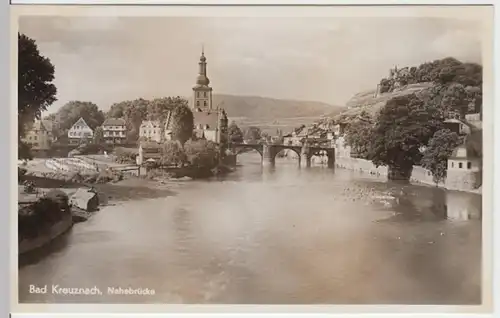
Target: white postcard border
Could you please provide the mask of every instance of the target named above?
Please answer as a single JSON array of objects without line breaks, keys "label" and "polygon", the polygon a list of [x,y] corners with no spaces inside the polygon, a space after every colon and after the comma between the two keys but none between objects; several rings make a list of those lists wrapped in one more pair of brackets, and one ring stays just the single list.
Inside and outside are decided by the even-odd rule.
[{"label": "white postcard border", "polygon": [[[335,313],[422,313],[461,313],[459,317],[466,317],[464,313],[477,311],[477,307],[473,306],[293,306],[242,306],[238,305],[224,306],[214,305],[208,306],[189,305],[185,306],[177,305],[65,305],[45,304],[41,305],[27,304],[17,304],[17,244],[11,244],[10,253],[11,260],[8,272],[13,285],[9,291],[11,302],[10,312],[44,312],[53,317],[55,312],[64,313],[64,317],[69,317],[68,312],[125,312],[130,313],[153,312],[189,312],[193,313],[208,312],[219,312],[216,317],[220,317],[222,312],[228,313],[233,312],[250,312],[256,313],[271,312],[285,312],[304,313],[317,313],[318,317],[324,312]],[[499,121],[499,111],[493,112],[493,65],[498,72],[498,64],[492,61],[492,48],[486,47],[483,54],[487,55],[483,64],[485,73],[484,104],[492,107],[485,107],[484,126],[484,143],[492,145],[494,125],[493,115]],[[57,14],[77,15],[81,9],[93,15],[107,15],[111,13],[119,13],[127,15],[135,15],[139,12],[145,15],[157,15],[160,10],[145,6],[138,8],[132,6],[84,8],[77,6],[66,6],[57,8]],[[498,231],[492,231],[492,213],[483,213],[483,250],[485,254],[484,263],[489,265],[492,258],[492,234]],[[11,138],[17,134],[16,128],[17,116],[13,110],[17,102],[15,94],[17,82],[14,77],[10,77],[11,83],[10,91],[12,96],[8,103],[12,105],[10,115],[10,132]],[[53,8],[49,6],[38,7],[17,5],[12,7],[13,12],[24,14],[31,12],[38,14],[54,14]],[[11,54],[10,69],[11,74],[15,74],[17,70],[16,52],[15,21],[12,19],[10,43],[13,50],[7,51]],[[491,210],[498,205],[498,199],[493,196],[499,190],[493,192],[491,188],[483,187],[483,210]],[[15,140],[10,139],[11,149],[11,164],[9,171],[12,183],[7,185],[6,189],[10,189],[16,179],[15,154],[17,152]],[[498,147],[485,147],[484,165],[492,168],[493,158],[499,158]],[[267,7],[265,15],[285,14],[294,7]],[[193,15],[204,15],[208,12],[217,12],[222,7],[204,7],[202,12],[196,7],[189,7]],[[14,212],[10,218],[11,223],[10,238],[11,242],[17,242],[17,226]],[[244,10],[245,15],[257,12],[261,8],[255,7],[228,7],[239,11]],[[168,15],[175,15],[186,11],[187,7],[170,7]],[[489,273],[490,280],[484,279],[485,289],[491,289],[492,268],[488,266],[484,271]],[[484,174],[484,184],[492,184],[493,174]],[[495,52],[498,50],[498,35],[500,28],[496,22]],[[385,10],[384,7],[371,7],[369,15]],[[457,4],[471,3],[471,1],[440,1],[446,4]],[[399,15],[412,14],[404,7],[398,7]],[[318,10],[320,16],[325,15],[325,8],[313,8],[309,11]],[[16,198],[12,198],[9,210],[13,213]],[[432,1],[408,1],[404,3],[412,3],[424,4]],[[495,131],[495,141],[500,140],[498,126]],[[307,14],[309,7],[301,7],[301,14]],[[443,11],[442,7],[434,7],[431,15],[438,11]],[[466,13],[469,17],[473,16],[474,6]],[[499,176],[497,169],[493,169],[497,183]],[[421,6],[417,11],[421,12],[430,10]],[[386,1],[382,4],[393,4],[397,1]],[[1,125],[1,129],[7,129],[9,125]],[[82,3],[75,1],[65,1],[65,3]],[[354,1],[339,1],[347,3],[357,3]],[[487,199],[495,200],[494,205]],[[494,244],[498,244],[498,234]],[[478,0],[475,4],[486,2]],[[495,13],[499,13],[495,6]],[[9,221],[2,223],[9,225]],[[486,33],[485,37],[492,36]],[[4,133],[2,137],[9,136]],[[376,1],[379,5],[382,1]]]}]

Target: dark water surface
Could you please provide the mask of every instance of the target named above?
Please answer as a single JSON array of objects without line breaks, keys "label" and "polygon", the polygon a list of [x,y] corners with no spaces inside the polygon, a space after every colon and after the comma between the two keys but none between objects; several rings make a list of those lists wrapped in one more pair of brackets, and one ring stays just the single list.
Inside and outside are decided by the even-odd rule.
[{"label": "dark water surface", "polygon": [[[280,159],[273,170],[263,170],[256,155],[251,153],[240,156],[242,164],[236,173],[220,180],[185,182],[173,188],[174,194],[169,197],[126,202],[104,208],[87,222],[78,224],[64,237],[53,244],[52,251],[39,260],[19,269],[19,302],[99,303],[197,303],[262,304],[479,304],[481,300],[481,197],[477,195],[449,192],[431,187],[393,184],[379,178],[343,170],[317,167],[299,169],[294,161]],[[52,294],[51,285],[74,288],[97,286],[104,294],[95,296]],[[155,295],[107,295],[108,287],[154,288]],[[48,286],[47,294],[30,293],[29,285]]]}]

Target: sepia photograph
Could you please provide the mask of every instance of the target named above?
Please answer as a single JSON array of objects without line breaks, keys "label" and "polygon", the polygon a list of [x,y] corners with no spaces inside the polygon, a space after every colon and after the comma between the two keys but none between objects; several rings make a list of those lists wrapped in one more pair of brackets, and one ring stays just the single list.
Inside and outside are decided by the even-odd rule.
[{"label": "sepia photograph", "polygon": [[406,305],[483,306],[490,297],[484,281],[492,280],[485,268],[485,220],[491,212],[484,199],[491,194],[492,161],[483,160],[483,151],[492,153],[492,11],[487,7],[386,7],[318,8],[314,11],[257,8],[224,13],[222,8],[193,8],[194,12],[166,7],[148,7],[149,11],[108,7],[79,9],[21,7],[13,19],[14,55],[17,98],[17,217],[12,216],[17,238],[16,291],[18,304],[165,304],[328,305]]}]

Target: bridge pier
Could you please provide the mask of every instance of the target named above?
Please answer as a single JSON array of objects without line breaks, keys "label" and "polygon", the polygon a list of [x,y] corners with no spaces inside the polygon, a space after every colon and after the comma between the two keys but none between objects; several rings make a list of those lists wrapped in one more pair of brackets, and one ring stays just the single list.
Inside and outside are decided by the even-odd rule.
[{"label": "bridge pier", "polygon": [[275,165],[275,155],[271,146],[264,144],[262,147],[262,166],[267,167],[274,167]]},{"label": "bridge pier", "polygon": [[304,144],[301,150],[299,162],[299,166],[302,168],[307,168],[311,167],[311,161],[312,157],[311,152],[307,144]]},{"label": "bridge pier", "polygon": [[333,150],[327,150],[327,164],[328,168],[334,168],[335,166],[335,151]]}]

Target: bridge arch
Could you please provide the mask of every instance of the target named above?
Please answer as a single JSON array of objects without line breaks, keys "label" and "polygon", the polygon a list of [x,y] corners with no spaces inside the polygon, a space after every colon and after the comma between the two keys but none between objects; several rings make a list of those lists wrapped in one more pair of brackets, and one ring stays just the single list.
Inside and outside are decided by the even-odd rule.
[{"label": "bridge arch", "polygon": [[300,164],[300,162],[302,158],[301,147],[294,146],[288,145],[272,145],[271,144],[272,148],[270,148],[275,150],[270,153],[270,159],[274,162],[278,154],[284,151],[292,150],[297,155],[298,160]]},{"label": "bridge arch", "polygon": [[239,144],[231,147],[234,155],[237,156],[242,153],[246,150],[256,150],[261,156],[262,159],[264,157],[263,153],[263,149],[262,145],[241,144]]}]

